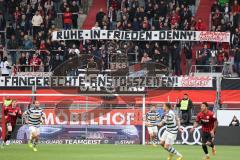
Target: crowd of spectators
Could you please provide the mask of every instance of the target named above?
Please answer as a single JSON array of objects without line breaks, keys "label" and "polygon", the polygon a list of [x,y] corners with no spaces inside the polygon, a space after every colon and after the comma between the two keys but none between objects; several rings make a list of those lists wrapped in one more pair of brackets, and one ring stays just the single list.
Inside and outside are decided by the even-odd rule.
[{"label": "crowd of spectators", "polygon": [[[40,69],[43,71],[49,71],[55,68],[57,61],[59,65],[59,59],[62,63],[72,52],[70,48],[71,44],[70,43],[66,44],[63,42],[51,42],[51,33],[56,30],[63,28],[68,29],[75,28],[79,28],[77,21],[80,10],[82,0],[11,0],[8,1],[4,0],[0,0],[0,57],[2,62],[6,61],[9,54],[11,66],[15,66],[22,65],[17,69],[20,71],[36,71]],[[57,21],[62,16],[62,27],[56,27]]]},{"label": "crowd of spectators", "polygon": [[[200,53],[200,57],[203,57],[208,61],[200,62],[200,64],[223,65],[229,65],[229,73],[233,73],[234,70],[240,77],[240,65],[239,67],[240,58],[239,60],[240,54],[239,48],[240,46],[240,1],[238,0],[215,0],[211,8],[211,31],[222,32],[230,32],[231,34],[231,41],[230,45],[215,43],[211,43],[209,46],[205,45],[203,50]],[[214,51],[214,54],[210,53],[210,51]]]},{"label": "crowd of spectators", "polygon": [[[51,41],[51,33],[56,30],[61,29],[74,29],[79,28],[78,21],[78,16],[81,6],[81,0],[12,0],[8,1],[0,0],[0,31],[6,30],[6,40],[4,31],[0,33],[0,54],[2,61],[6,60],[6,54],[10,55],[11,59],[11,65],[22,65],[17,70],[24,71],[34,71],[38,70],[45,71],[52,71],[63,62],[73,58],[74,56],[87,55],[90,64],[94,61],[94,65],[89,65],[86,61],[84,66],[94,66],[99,69],[106,69],[110,67],[109,63],[112,59],[113,55],[117,54],[127,58],[130,64],[151,62],[160,63],[164,65],[178,75],[182,75],[182,52],[185,56],[186,62],[186,73],[188,74],[190,70],[192,62],[192,44],[187,42],[175,42],[167,41],[137,42],[133,41],[129,42],[102,40],[97,41],[93,40],[87,40],[83,42],[75,41]],[[208,27],[203,23],[202,19],[196,19],[194,15],[196,11],[196,0],[108,0],[108,8],[106,13],[101,8],[96,16],[96,25],[91,29],[107,29],[130,30],[138,31],[143,30],[168,30],[172,29],[187,30],[208,30]],[[234,56],[235,68],[239,73],[240,67],[239,38],[239,27],[238,23],[239,15],[239,1],[222,2],[218,1],[212,7],[212,31],[231,31],[232,35],[232,49],[230,53],[220,44],[217,44],[223,48],[213,59],[210,50],[219,47],[214,44],[207,45],[200,51],[198,64],[222,64]],[[59,15],[61,16],[62,27],[57,27]],[[26,50],[18,53],[17,49]],[[35,67],[25,67],[32,64]],[[38,58],[37,60],[33,60],[34,56]],[[7,42],[7,48],[3,48]],[[221,17],[217,19],[217,15]]]},{"label": "crowd of spectators", "polygon": [[[108,3],[109,4],[107,12],[105,14],[101,8],[96,16],[96,25],[91,29],[104,29],[131,30],[135,31],[146,30],[169,30],[173,29],[186,30],[206,30],[206,27],[201,19],[197,20],[194,18],[195,12],[195,8],[196,0],[192,0],[184,1],[180,0],[174,1],[166,1],[162,0],[158,1],[152,0],[145,0],[141,1],[135,0],[130,1],[120,0],[109,0]],[[129,45],[127,42],[125,52],[121,52],[128,56],[129,60],[131,60],[129,53],[137,53],[138,58],[138,62],[143,63],[149,62],[160,63],[164,65],[168,68],[174,70],[174,74],[181,75],[182,73],[180,63],[181,65],[181,51],[183,50],[187,51],[185,53],[188,59],[187,74],[189,71],[191,66],[191,62],[192,56],[187,53],[191,53],[191,44],[187,43],[184,48],[180,43],[170,42],[156,42],[131,42]],[[116,53],[119,48],[114,48]]]}]

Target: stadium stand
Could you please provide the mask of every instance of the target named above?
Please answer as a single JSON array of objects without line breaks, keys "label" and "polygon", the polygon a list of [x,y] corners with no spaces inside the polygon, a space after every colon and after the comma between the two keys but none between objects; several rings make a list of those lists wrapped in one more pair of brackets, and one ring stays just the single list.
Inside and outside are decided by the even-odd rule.
[{"label": "stadium stand", "polygon": [[[22,1],[14,0],[12,1],[2,1],[3,10],[0,14],[0,40],[1,60],[3,61],[6,55],[11,66],[10,74],[16,74],[16,72],[32,71],[51,72],[60,64],[76,56],[80,56],[87,61],[76,68],[86,69],[89,60],[90,62],[93,58],[99,70],[111,69],[111,62],[113,54],[120,53],[126,57],[129,66],[139,64],[146,54],[150,57],[150,62],[159,64],[169,70],[165,74],[178,75],[184,75],[193,72],[213,72],[217,71],[231,76],[235,72],[239,74],[239,24],[239,1],[213,1],[202,0],[199,8],[199,1],[193,0],[182,1],[182,0],[173,1],[135,0],[130,1],[120,0],[97,1],[93,0],[89,13],[81,28],[86,29],[106,29],[131,30],[135,31],[146,30],[166,30],[170,29],[187,30],[208,30],[208,28],[213,31],[229,31],[232,33],[231,46],[223,43],[203,43],[183,42],[179,43],[173,42],[150,42],[146,44],[142,44],[142,42],[131,41],[131,43],[101,40],[100,41],[90,40],[82,42],[76,41],[63,41],[57,42],[51,40],[51,32],[62,29],[80,28],[79,21],[84,21],[79,18],[86,9],[86,1],[82,0],[76,1],[68,1],[64,0],[58,1],[47,0],[35,1]],[[39,67],[33,69],[31,60],[35,52],[36,56],[37,54]],[[206,49],[208,56],[202,58],[201,56]],[[209,8],[209,11],[202,12],[203,9]],[[208,20],[210,16],[210,23]]]}]

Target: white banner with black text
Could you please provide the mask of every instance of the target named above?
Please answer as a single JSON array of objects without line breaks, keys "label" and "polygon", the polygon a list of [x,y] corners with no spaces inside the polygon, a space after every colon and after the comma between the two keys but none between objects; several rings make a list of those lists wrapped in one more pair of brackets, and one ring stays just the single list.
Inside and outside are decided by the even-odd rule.
[{"label": "white banner with black text", "polygon": [[221,42],[226,42],[230,43],[230,32],[221,32],[199,31],[192,31],[172,30],[150,31],[130,31],[110,30],[63,30],[59,31],[54,31],[52,34],[52,40],[60,41],[61,40],[119,40],[146,41],[200,41]]}]

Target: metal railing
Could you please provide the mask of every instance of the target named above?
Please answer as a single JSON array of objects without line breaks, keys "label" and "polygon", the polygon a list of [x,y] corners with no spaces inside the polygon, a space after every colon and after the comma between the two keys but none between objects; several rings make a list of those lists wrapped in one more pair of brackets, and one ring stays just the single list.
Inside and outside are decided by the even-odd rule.
[{"label": "metal railing", "polygon": [[44,65],[14,65],[13,67],[14,71],[19,72],[42,72],[43,70]]},{"label": "metal railing", "polygon": [[191,74],[198,73],[221,73],[222,75],[224,65],[192,65],[191,68],[190,72]]}]

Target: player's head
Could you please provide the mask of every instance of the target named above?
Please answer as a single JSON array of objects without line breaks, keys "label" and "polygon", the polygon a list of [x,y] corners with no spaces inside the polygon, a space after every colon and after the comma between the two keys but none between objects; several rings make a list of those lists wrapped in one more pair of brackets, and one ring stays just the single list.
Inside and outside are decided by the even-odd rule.
[{"label": "player's head", "polygon": [[186,92],[183,97],[184,99],[188,99],[188,94]]},{"label": "player's head", "polygon": [[33,103],[36,108],[39,108],[40,106],[40,102],[35,100],[34,103]]},{"label": "player's head", "polygon": [[154,105],[151,106],[151,111],[155,112],[156,110],[156,106]]},{"label": "player's head", "polygon": [[12,101],[12,107],[15,108],[17,103],[17,101],[18,100],[14,99]]},{"label": "player's head", "polygon": [[163,107],[163,109],[165,112],[170,110],[171,108],[171,104],[169,103],[165,103]]},{"label": "player's head", "polygon": [[201,105],[201,111],[204,112],[208,110],[208,103],[207,102],[203,102]]}]

